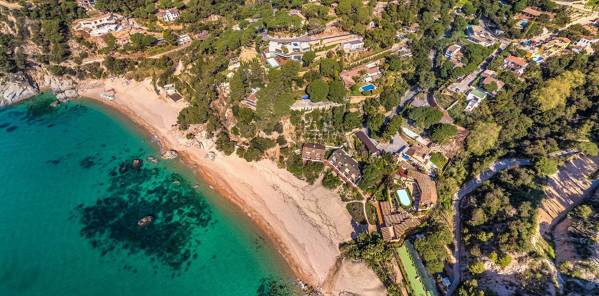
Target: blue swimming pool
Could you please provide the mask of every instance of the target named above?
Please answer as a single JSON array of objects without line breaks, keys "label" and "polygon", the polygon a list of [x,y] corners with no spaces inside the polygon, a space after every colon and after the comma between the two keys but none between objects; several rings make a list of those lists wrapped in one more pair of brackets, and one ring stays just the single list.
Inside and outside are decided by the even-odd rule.
[{"label": "blue swimming pool", "polygon": [[365,85],[361,87],[360,86],[360,91],[363,92],[370,91],[376,89],[376,86],[374,84],[370,83],[366,85]]},{"label": "blue swimming pool", "polygon": [[411,204],[411,200],[408,193],[406,189],[401,189],[396,191],[397,196],[402,206],[410,206]]}]

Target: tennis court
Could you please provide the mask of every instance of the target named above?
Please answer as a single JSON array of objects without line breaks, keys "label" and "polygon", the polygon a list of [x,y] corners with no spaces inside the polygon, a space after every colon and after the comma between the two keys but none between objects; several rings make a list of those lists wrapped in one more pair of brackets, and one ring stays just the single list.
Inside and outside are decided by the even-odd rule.
[{"label": "tennis court", "polygon": [[410,253],[406,245],[407,242],[397,249],[397,252],[400,258],[403,272],[404,270],[406,281],[407,279],[411,292],[416,296],[431,296],[435,294],[426,288],[422,278],[418,272],[416,265],[413,258]]}]

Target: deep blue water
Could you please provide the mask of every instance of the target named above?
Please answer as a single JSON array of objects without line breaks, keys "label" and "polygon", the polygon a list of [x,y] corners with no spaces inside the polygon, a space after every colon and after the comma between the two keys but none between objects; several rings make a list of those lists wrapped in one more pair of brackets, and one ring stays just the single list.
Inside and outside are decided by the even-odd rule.
[{"label": "deep blue water", "polygon": [[[290,272],[269,242],[246,218],[199,182],[177,160],[154,163],[147,158],[158,154],[157,148],[147,137],[121,116],[93,102],[83,101],[70,102],[55,109],[48,108],[44,102],[53,98],[46,94],[22,104],[0,110],[0,296],[49,295],[253,295],[271,279],[290,280]],[[145,226],[138,226],[139,218],[153,216],[152,222]],[[138,169],[131,164],[135,158],[143,161]]]}]

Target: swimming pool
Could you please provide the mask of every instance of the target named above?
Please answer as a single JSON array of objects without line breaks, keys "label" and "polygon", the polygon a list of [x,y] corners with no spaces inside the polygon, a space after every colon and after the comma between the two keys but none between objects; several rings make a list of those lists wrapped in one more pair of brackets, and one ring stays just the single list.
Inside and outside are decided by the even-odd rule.
[{"label": "swimming pool", "polygon": [[376,89],[376,86],[374,84],[370,83],[366,85],[365,85],[361,87],[360,86],[360,91],[363,92],[370,91]]},{"label": "swimming pool", "polygon": [[401,189],[396,191],[397,196],[402,206],[409,206],[411,205],[411,201],[409,197],[409,195],[406,189]]}]

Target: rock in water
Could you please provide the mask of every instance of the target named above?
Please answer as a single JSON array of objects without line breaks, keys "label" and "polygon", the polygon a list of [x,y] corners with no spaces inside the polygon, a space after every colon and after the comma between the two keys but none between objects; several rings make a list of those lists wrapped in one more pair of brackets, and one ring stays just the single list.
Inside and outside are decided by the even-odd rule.
[{"label": "rock in water", "polygon": [[165,159],[173,159],[177,157],[178,155],[178,153],[174,150],[169,150],[162,154],[162,158]]},{"label": "rock in water", "polygon": [[39,91],[38,87],[35,83],[30,81],[26,75],[22,73],[17,73],[15,74],[9,74],[6,76],[0,78],[0,106],[10,105],[36,95]]},{"label": "rock in water", "polygon": [[139,170],[141,167],[143,163],[141,159],[134,159],[132,162],[132,168],[136,170]]}]

